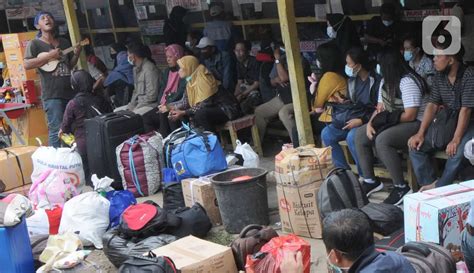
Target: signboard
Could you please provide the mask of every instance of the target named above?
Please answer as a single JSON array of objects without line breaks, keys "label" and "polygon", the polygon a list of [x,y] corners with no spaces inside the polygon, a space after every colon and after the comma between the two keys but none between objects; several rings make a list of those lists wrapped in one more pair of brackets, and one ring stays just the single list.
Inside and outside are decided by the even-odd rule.
[{"label": "signboard", "polygon": [[201,0],[167,0],[166,2],[167,6],[168,14],[171,13],[172,8],[176,6],[181,6],[187,9],[191,12],[200,11],[202,10],[202,5]]}]

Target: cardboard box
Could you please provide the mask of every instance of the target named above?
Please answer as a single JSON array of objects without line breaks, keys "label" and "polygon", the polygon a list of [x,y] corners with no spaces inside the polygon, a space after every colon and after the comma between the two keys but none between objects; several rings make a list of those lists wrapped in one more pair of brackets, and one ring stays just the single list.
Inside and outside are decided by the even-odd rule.
[{"label": "cardboard box", "polygon": [[456,184],[427,191],[407,195],[404,199],[404,211],[405,241],[426,241],[436,243],[446,247],[451,244],[459,247],[461,243],[461,233],[465,226],[465,222],[470,208],[470,202],[474,197],[474,187],[468,187],[471,183]]},{"label": "cardboard box", "polygon": [[[43,145],[48,145],[48,133],[47,122],[46,118],[45,111],[42,107],[31,107],[26,110],[20,117],[16,119],[12,119],[13,126],[17,129],[19,133],[25,142],[25,145],[33,146],[38,145],[36,138],[40,139]],[[18,146],[22,145],[16,135],[12,134],[12,146]]]},{"label": "cardboard box", "polygon": [[318,209],[316,201],[316,197],[320,187],[329,171],[333,168],[331,154],[331,148],[314,148],[314,146],[305,146],[294,149],[288,149],[284,150],[275,157],[275,176],[277,183],[277,192],[280,217],[283,231],[305,237],[318,238],[322,237],[321,223]]},{"label": "cardboard box", "polygon": [[33,170],[33,166],[31,156],[36,150],[39,147],[31,146],[21,146],[19,147],[13,147],[5,149],[0,150],[0,180],[6,185],[5,191],[7,191],[16,188],[21,187],[27,184],[31,184],[31,175]]},{"label": "cardboard box", "polygon": [[183,195],[184,197],[186,207],[191,207],[194,203],[198,202],[203,206],[207,213],[213,225],[217,225],[222,224],[222,221],[219,209],[215,192],[213,187],[210,182],[203,179],[195,178],[191,178],[182,180]]},{"label": "cardboard box", "polygon": [[158,256],[167,256],[171,258],[179,270],[183,273],[236,273],[237,269],[233,255],[232,250],[228,247],[220,245],[197,238],[192,236],[188,236],[152,251]]}]

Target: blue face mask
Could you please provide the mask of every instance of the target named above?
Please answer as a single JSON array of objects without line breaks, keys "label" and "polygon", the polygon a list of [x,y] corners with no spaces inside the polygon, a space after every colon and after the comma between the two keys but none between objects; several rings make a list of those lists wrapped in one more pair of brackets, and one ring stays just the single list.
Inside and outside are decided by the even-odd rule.
[{"label": "blue face mask", "polygon": [[405,61],[409,62],[413,60],[414,56],[413,51],[404,51],[404,57]]},{"label": "blue face mask", "polygon": [[134,66],[134,63],[129,59],[131,58],[127,58],[128,63],[133,66]]},{"label": "blue face mask", "polygon": [[348,268],[342,268],[335,265],[330,261],[329,256],[331,255],[332,251],[328,254],[327,258],[327,262],[329,267],[329,271],[332,273],[343,273],[348,271],[350,269]]},{"label": "blue face mask", "polygon": [[354,72],[354,68],[352,68],[347,65],[345,67],[345,72],[348,77],[355,77],[358,75],[356,74],[358,73]]},{"label": "blue face mask", "polygon": [[192,78],[192,76],[189,76],[185,78],[188,83]]},{"label": "blue face mask", "polygon": [[382,75],[382,73],[380,64],[377,64],[376,69],[376,73],[380,75]]}]

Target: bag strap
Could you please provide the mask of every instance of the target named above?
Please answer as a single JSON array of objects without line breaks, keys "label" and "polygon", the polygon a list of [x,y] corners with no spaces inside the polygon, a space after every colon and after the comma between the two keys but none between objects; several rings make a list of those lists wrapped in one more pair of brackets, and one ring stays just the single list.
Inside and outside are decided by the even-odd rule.
[{"label": "bag strap", "polygon": [[133,157],[133,153],[132,149],[133,145],[138,143],[138,137],[137,135],[131,138],[127,141],[130,146],[129,147],[128,155],[129,157],[129,164],[131,172],[132,180],[132,182],[135,186],[138,192],[141,196],[145,196],[142,191],[136,170],[136,169]]},{"label": "bag strap", "polygon": [[254,224],[256,225],[249,225],[244,228],[239,235],[239,238],[245,238],[248,232],[252,230],[262,230],[264,226],[258,225]]},{"label": "bag strap", "polygon": [[428,257],[431,253],[431,251],[427,246],[414,242],[409,242],[403,246],[401,250],[402,253],[412,251],[422,254],[424,257]]}]

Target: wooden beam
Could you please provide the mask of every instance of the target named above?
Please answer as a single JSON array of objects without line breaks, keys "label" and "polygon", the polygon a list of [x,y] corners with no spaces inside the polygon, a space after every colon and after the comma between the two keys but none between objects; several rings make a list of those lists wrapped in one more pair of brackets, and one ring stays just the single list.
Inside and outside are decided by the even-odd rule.
[{"label": "wooden beam", "polygon": [[[81,41],[81,37],[79,25],[77,19],[75,8],[74,0],[63,0],[64,9],[67,23],[71,42],[74,45],[80,42]],[[78,62],[78,67],[85,70],[88,70],[88,68],[85,54],[84,49],[81,54],[80,58]]]},{"label": "wooden beam", "polygon": [[293,104],[300,145],[314,144],[314,140],[310,118],[307,103],[306,87],[304,73],[302,63],[298,36],[294,10],[294,0],[278,0],[278,9],[281,32],[286,51],[286,55],[291,88],[292,92]]}]

